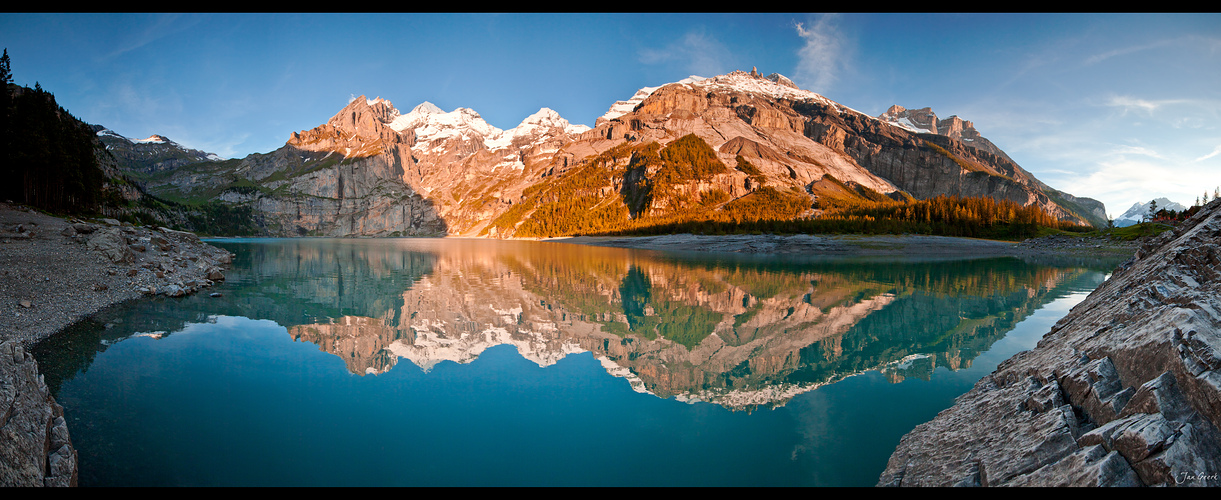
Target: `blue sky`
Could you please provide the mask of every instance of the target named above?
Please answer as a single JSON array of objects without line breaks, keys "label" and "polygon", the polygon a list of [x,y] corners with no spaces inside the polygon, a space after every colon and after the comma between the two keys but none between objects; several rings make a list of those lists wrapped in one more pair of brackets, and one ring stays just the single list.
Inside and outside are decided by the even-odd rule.
[{"label": "blue sky", "polygon": [[497,128],[510,128],[541,107],[550,107],[572,122],[590,125],[617,100],[628,99],[638,88],[751,68],[784,74],[803,87],[875,117],[894,103],[910,108],[931,107],[941,118],[959,114],[1045,183],[1072,194],[1099,199],[1115,217],[1136,202],[1163,196],[1187,205],[1221,184],[1221,14],[1068,14],[770,14],[507,14],[485,15],[401,14],[0,14],[0,45],[9,51],[15,83],[32,86],[38,82],[75,116],[136,139],[160,133],[184,145],[233,158],[282,147],[290,133],[323,124],[355,95],[387,98],[404,112],[427,100],[448,111],[468,106]]}]

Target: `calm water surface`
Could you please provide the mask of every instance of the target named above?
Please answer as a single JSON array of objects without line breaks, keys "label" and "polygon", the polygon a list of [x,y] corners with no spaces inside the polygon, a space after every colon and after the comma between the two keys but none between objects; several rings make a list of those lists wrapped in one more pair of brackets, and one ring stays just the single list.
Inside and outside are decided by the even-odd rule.
[{"label": "calm water surface", "polygon": [[901,436],[938,413],[1008,356],[1029,348],[1118,263],[1033,263],[1011,258],[930,262],[679,254],[551,243],[412,239],[214,240],[237,255],[219,296],[142,300],[109,309],[39,346],[36,355],[65,412],[81,461],[81,485],[491,486],[495,485],[873,486]]}]

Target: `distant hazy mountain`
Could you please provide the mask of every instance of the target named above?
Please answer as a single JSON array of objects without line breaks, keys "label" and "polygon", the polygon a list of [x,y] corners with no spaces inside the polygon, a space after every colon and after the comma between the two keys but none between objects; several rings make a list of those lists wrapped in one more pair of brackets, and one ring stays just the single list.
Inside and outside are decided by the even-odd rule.
[{"label": "distant hazy mountain", "polygon": [[[1136,224],[1140,222],[1148,215],[1151,202],[1136,202],[1125,212],[1114,221],[1115,227],[1124,227]],[[1157,208],[1171,210],[1178,212],[1185,211],[1187,207],[1163,197],[1151,200],[1157,204]]]}]

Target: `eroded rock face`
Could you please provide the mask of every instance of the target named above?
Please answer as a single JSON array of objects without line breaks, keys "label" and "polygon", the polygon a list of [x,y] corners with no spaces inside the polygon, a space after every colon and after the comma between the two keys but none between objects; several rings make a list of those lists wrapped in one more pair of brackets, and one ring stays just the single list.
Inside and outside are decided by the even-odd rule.
[{"label": "eroded rock face", "polygon": [[55,402],[37,369],[37,361],[16,342],[0,342],[0,486],[76,486],[78,478],[77,453],[71,442],[61,406]]},{"label": "eroded rock face", "polygon": [[1182,226],[1147,243],[1135,257],[1053,327],[1035,349],[1014,356],[930,422],[919,426],[901,440],[878,485],[909,486],[946,486],[962,484],[990,486],[1091,486],[1120,485],[1221,486],[1221,309],[1221,202],[1213,202]]}]

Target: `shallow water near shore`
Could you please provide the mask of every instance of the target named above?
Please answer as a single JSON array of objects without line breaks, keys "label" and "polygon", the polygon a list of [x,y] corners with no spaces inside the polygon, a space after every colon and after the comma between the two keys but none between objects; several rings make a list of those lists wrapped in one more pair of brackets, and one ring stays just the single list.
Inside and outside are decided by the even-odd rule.
[{"label": "shallow water near shore", "polygon": [[35,348],[43,373],[64,410],[80,458],[82,486],[502,486],[873,486],[902,435],[934,416],[1010,355],[1033,346],[1052,325],[1102,282],[1117,262],[1048,264],[1005,258],[926,262],[672,253],[539,242],[406,239],[212,240],[236,256],[218,297],[157,298],[116,305]]}]

